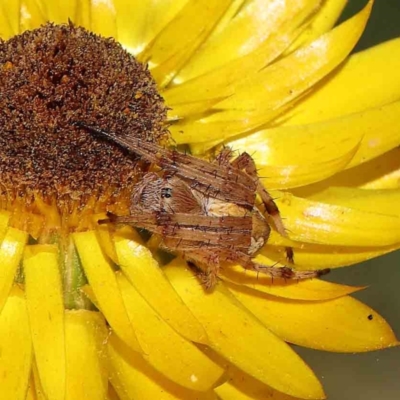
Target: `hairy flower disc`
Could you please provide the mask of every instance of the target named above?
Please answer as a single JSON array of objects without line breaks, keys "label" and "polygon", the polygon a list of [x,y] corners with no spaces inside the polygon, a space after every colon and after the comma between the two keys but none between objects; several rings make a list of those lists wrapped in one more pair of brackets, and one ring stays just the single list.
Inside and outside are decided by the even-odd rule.
[{"label": "hairy flower disc", "polygon": [[89,134],[83,134],[74,123],[80,121],[120,132],[126,132],[149,141],[158,141],[166,135],[165,120],[166,109],[147,68],[137,61],[112,39],[104,39],[72,24],[59,26],[48,24],[38,29],[26,32],[0,44],[0,82],[2,94],[0,98],[0,169],[2,173],[2,198],[11,204],[21,197],[26,204],[33,204],[37,196],[49,204],[55,203],[66,210],[71,210],[73,206],[84,207],[86,202],[92,198],[108,203],[119,202],[136,180],[138,161],[118,147],[97,139]]}]

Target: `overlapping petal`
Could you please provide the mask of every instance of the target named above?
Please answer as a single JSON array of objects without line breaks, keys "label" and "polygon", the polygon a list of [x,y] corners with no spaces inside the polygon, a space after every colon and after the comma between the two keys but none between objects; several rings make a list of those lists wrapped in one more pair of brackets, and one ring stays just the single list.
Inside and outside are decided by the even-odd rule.
[{"label": "overlapping petal", "polygon": [[266,400],[270,399],[277,400],[299,400],[299,398],[295,397],[276,391],[269,387],[261,383],[261,382],[240,370],[234,367],[230,367],[229,372],[229,379],[222,385],[215,389],[215,391],[221,400]]},{"label": "overlapping petal", "polygon": [[[265,53],[263,63],[257,64],[253,53],[253,65],[250,71],[255,71],[262,68],[267,63],[269,58],[269,62],[281,52],[291,43],[290,36],[286,36],[285,32],[298,32],[299,27],[321,6],[320,2],[313,0],[292,0],[284,2],[274,0],[267,2],[260,0],[256,0],[248,3],[238,11],[223,30],[219,30],[208,40],[201,47],[191,58],[172,82],[179,85],[185,82],[214,70],[223,79],[228,79],[232,84],[241,76],[228,74],[228,69],[219,69],[234,60],[242,58],[241,64],[234,63],[236,67],[240,66],[239,71],[244,72],[244,57],[255,51]],[[214,76],[214,84],[221,84],[216,77]],[[269,56],[265,50],[269,45]],[[273,51],[273,41],[277,50]],[[234,68],[230,68],[230,72],[234,72]]]},{"label": "overlapping petal", "polygon": [[[141,52],[178,13],[189,0],[114,0],[113,3],[116,10],[118,33],[117,39],[135,55]],[[135,12],[128,12],[133,9]]]},{"label": "overlapping petal", "polygon": [[323,122],[305,125],[284,126],[263,130],[240,139],[226,143],[234,149],[241,149],[251,154],[259,167],[259,173],[265,185],[270,189],[295,187],[321,181],[342,170],[368,161],[396,147],[400,141],[400,124],[398,120],[400,109],[400,102],[395,102],[384,106],[367,110],[344,118],[338,118]]},{"label": "overlapping petal", "polygon": [[[157,262],[153,258],[151,253],[145,246],[138,243],[132,234],[132,229],[124,228],[115,235],[115,246],[119,264],[122,270],[131,283],[148,303],[157,311],[164,320],[182,336],[197,343],[208,344],[207,335],[204,329],[186,306],[165,277]],[[162,298],[159,293],[163,294]]]},{"label": "overlapping petal", "polygon": [[301,197],[306,197],[314,193],[325,190],[331,186],[338,187],[357,187],[367,189],[394,189],[400,187],[400,148],[396,147],[386,153],[360,165],[338,173],[330,178],[323,181],[295,189],[293,192]]},{"label": "overlapping petal", "polygon": [[[383,246],[394,245],[400,242],[400,218],[395,215],[370,212],[354,208],[348,206],[327,204],[323,202],[310,200],[294,196],[288,192],[284,193],[282,191],[276,201],[281,211],[285,216],[285,225],[288,230],[290,239],[301,242],[325,244],[348,246]],[[380,226],[380,231],[379,237],[371,227],[372,226]]]},{"label": "overlapping petal", "polygon": [[105,256],[96,238],[95,232],[89,231],[89,232],[74,233],[74,240],[85,272],[95,296],[98,304],[107,320],[117,334],[134,350],[141,352],[142,350],[130,322],[124,302],[117,283],[111,263]]},{"label": "overlapping petal", "polygon": [[285,117],[284,123],[292,125],[308,124],[314,122],[326,120],[363,111],[388,104],[399,99],[400,93],[400,39],[394,39],[353,55],[340,68],[330,75],[306,97],[291,109]]},{"label": "overlapping petal", "polygon": [[[279,299],[235,286],[229,287],[239,301],[243,304],[266,326],[277,335],[289,342],[308,347],[327,351],[344,352],[357,352],[374,350],[397,345],[398,341],[388,323],[375,311],[353,298],[346,296],[325,302],[305,301],[295,301],[287,299]],[[324,317],[329,314],[329,319]]]},{"label": "overlapping petal", "polygon": [[128,348],[112,333],[107,344],[107,352],[110,365],[110,381],[115,388],[121,400],[137,398],[168,400],[216,400],[215,394],[211,391],[204,392],[192,391],[185,388],[171,381],[151,367],[142,357]]},{"label": "overlapping petal", "polygon": [[[149,63],[152,70],[152,74],[160,87],[166,86],[191,56],[207,37],[229,6],[231,0],[221,0],[217,2],[210,2],[206,0],[200,0],[193,2],[188,2],[144,50],[139,57],[141,61]],[[185,31],[185,35],[181,34]]]},{"label": "overlapping petal", "polygon": [[[352,265],[370,259],[374,258],[393,251],[400,248],[400,244],[396,243],[392,245],[382,246],[377,245],[360,247],[355,245],[348,246],[344,245],[338,246],[331,245],[303,243],[291,241],[290,243],[294,243],[295,255],[295,263],[296,269],[316,269],[333,268]],[[283,245],[275,246],[268,245],[262,250],[262,254],[266,256],[265,262],[272,265],[276,263],[280,263],[284,262],[285,256]]]},{"label": "overlapping petal", "polygon": [[191,100],[195,101],[224,96],[228,97],[217,104],[210,110],[216,112],[210,116],[193,121],[189,119],[175,124],[170,129],[176,143],[183,143],[204,142],[214,140],[222,141],[228,138],[250,130],[267,123],[278,116],[294,100],[314,85],[340,63],[348,55],[360,36],[368,18],[372,3],[370,2],[363,11],[340,26],[327,33],[305,47],[297,50],[286,57],[281,59],[267,68],[249,75],[244,79],[222,88],[215,84],[210,94],[209,86],[199,83],[197,90],[191,88]]},{"label": "overlapping petal", "polygon": [[325,397],[318,381],[311,371],[301,360],[286,344],[264,327],[246,310],[233,300],[232,296],[221,283],[212,294],[206,294],[198,281],[194,280],[194,275],[185,267],[184,263],[178,261],[166,267],[166,274],[175,288],[182,298],[206,329],[210,340],[210,347],[241,369],[254,377],[280,391],[295,396],[319,399]]},{"label": "overlapping petal", "polygon": [[[400,180],[400,126],[398,120],[400,91],[399,40],[390,41],[346,59],[366,24],[372,1],[356,16],[331,31],[346,0],[248,1],[135,0],[44,2],[36,0],[4,0],[0,5],[0,37],[4,39],[49,20],[65,24],[69,19],[105,36],[113,36],[141,60],[147,62],[166,98],[173,137],[177,144],[190,144],[193,153],[203,153],[221,142],[253,155],[266,188],[292,191],[272,191],[284,219],[289,237],[282,237],[274,231],[257,260],[267,265],[284,262],[284,247],[294,247],[296,269],[313,269],[348,265],[400,248],[399,184]],[[56,240],[57,245],[25,245],[46,221],[49,227],[58,228],[62,221],[38,203],[37,208],[46,218],[33,214],[38,222],[29,227],[18,221],[18,213],[0,212],[0,310],[0,398],[25,399],[63,399],[72,399],[95,399],[126,400],[134,398],[182,399],[268,399],[323,398],[324,393],[314,374],[282,340],[318,349],[343,352],[368,351],[398,344],[388,324],[376,312],[348,296],[359,288],[316,280],[294,283],[271,279],[235,266],[222,269],[221,282],[213,294],[206,294],[194,275],[179,260],[162,270],[148,250],[130,228],[111,232],[104,226]],[[101,311],[63,310],[60,271],[70,273],[76,267],[77,274],[85,274],[90,284],[82,289]],[[69,293],[65,297],[65,307],[84,306]],[[17,274],[25,289],[12,283],[22,259],[24,273]],[[66,286],[78,280],[67,275]]]},{"label": "overlapping petal", "polygon": [[310,42],[326,32],[333,28],[341,13],[346,5],[347,0],[327,0],[320,4],[320,8],[303,33],[293,42],[287,52],[289,52],[296,48],[300,47],[306,43]]},{"label": "overlapping petal", "polygon": [[[341,297],[355,292],[362,289],[362,287],[354,287],[346,285],[341,285],[316,279],[292,282],[287,280],[279,279],[273,279],[267,275],[262,275],[253,271],[246,271],[240,266],[233,266],[228,268],[224,268],[221,272],[222,279],[226,281],[237,285],[244,286],[278,297],[296,300],[311,300],[316,301],[329,300]],[[261,265],[273,265],[273,261],[259,254],[256,259]]]},{"label": "overlapping petal", "polygon": [[189,389],[200,391],[206,391],[211,389],[221,377],[223,373],[223,369],[213,362],[195,346],[191,342],[187,341],[171,328],[147,303],[123,275],[118,274],[117,278],[121,292],[123,296],[128,313],[136,332],[140,344],[144,351],[143,357],[155,368],[173,381]]}]

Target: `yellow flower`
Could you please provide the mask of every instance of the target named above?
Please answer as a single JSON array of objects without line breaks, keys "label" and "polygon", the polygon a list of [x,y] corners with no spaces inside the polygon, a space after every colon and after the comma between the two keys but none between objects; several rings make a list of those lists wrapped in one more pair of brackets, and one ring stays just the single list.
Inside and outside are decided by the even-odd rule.
[{"label": "yellow flower", "polygon": [[[53,202],[36,192],[9,194],[14,174],[1,173],[0,252],[0,399],[185,399],[324,399],[323,388],[311,370],[285,342],[327,351],[360,352],[393,346],[398,343],[390,327],[377,313],[348,295],[361,288],[315,280],[296,282],[272,281],[234,266],[221,271],[221,281],[212,293],[206,293],[180,258],[162,268],[134,230],[128,226],[112,230],[98,223],[96,213],[105,211],[105,207],[124,208],[124,192],[111,203],[114,186],[87,196],[78,191],[57,193],[65,202]],[[364,28],[372,6],[372,0],[357,15],[333,29],[346,0],[270,0],[256,0],[72,1],[6,0],[0,7],[0,33],[4,40],[49,21],[81,25],[98,34],[115,38],[149,68],[167,105],[171,133],[175,142],[200,155],[227,145],[254,155],[263,182],[275,197],[290,237],[284,238],[273,232],[267,245],[258,256],[261,263],[271,264],[282,260],[284,247],[294,247],[296,269],[315,269],[350,265],[400,248],[399,125],[400,40],[394,40],[348,57]],[[7,82],[3,79],[15,65],[4,60],[0,74],[3,100]],[[27,109],[37,94],[23,98]]]}]

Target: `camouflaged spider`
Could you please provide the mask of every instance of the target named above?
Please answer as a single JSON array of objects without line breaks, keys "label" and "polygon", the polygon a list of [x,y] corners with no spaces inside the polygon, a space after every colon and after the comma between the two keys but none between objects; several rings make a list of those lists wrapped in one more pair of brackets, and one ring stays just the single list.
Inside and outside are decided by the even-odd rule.
[{"label": "camouflaged spider", "polygon": [[[259,179],[253,159],[245,152],[234,158],[230,148],[224,148],[212,163],[131,136],[119,136],[79,122],[77,125],[138,155],[144,160],[160,167],[161,172],[147,172],[141,181],[134,186],[131,199],[130,215],[120,216],[108,213],[109,219],[102,222],[123,223],[146,229],[162,238],[162,247],[167,251],[180,254],[184,259],[193,263],[201,270],[204,283],[207,288],[212,288],[216,282],[221,262],[238,263],[245,269],[269,274],[272,278],[303,279],[317,277],[328,272],[328,269],[313,271],[295,271],[288,267],[280,267],[261,265],[252,259],[256,252],[267,242],[271,228],[265,217],[255,205],[256,193],[260,197],[277,230],[281,235],[287,236],[276,204]],[[286,248],[287,258],[293,262],[293,253],[291,248]]]}]

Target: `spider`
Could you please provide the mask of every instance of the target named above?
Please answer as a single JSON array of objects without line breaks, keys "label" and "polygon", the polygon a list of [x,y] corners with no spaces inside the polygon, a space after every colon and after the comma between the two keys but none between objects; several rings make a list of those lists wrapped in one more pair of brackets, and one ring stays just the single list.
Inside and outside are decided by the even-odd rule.
[{"label": "spider", "polygon": [[[283,236],[287,236],[278,208],[274,201],[259,179],[254,161],[249,154],[243,153],[234,158],[232,149],[225,147],[211,163],[187,154],[165,148],[157,144],[127,135],[120,136],[86,124],[82,122],[76,122],[78,126],[102,138],[110,141],[139,156],[147,162],[159,166],[160,172],[146,172],[141,180],[132,188],[130,215],[120,216],[108,213],[108,219],[99,223],[122,223],[145,229],[162,237],[161,247],[170,252],[178,254],[201,270],[201,276],[206,289],[213,288],[217,281],[219,268],[223,262],[240,264],[244,269],[268,274],[273,278],[296,279],[306,279],[320,276],[329,272],[329,269],[310,271],[296,271],[286,266],[282,267],[262,265],[252,260],[256,253],[267,243],[271,228],[267,220],[255,204],[257,194],[259,195],[278,232]],[[286,251],[288,260],[293,262],[293,249],[288,247]]]}]

